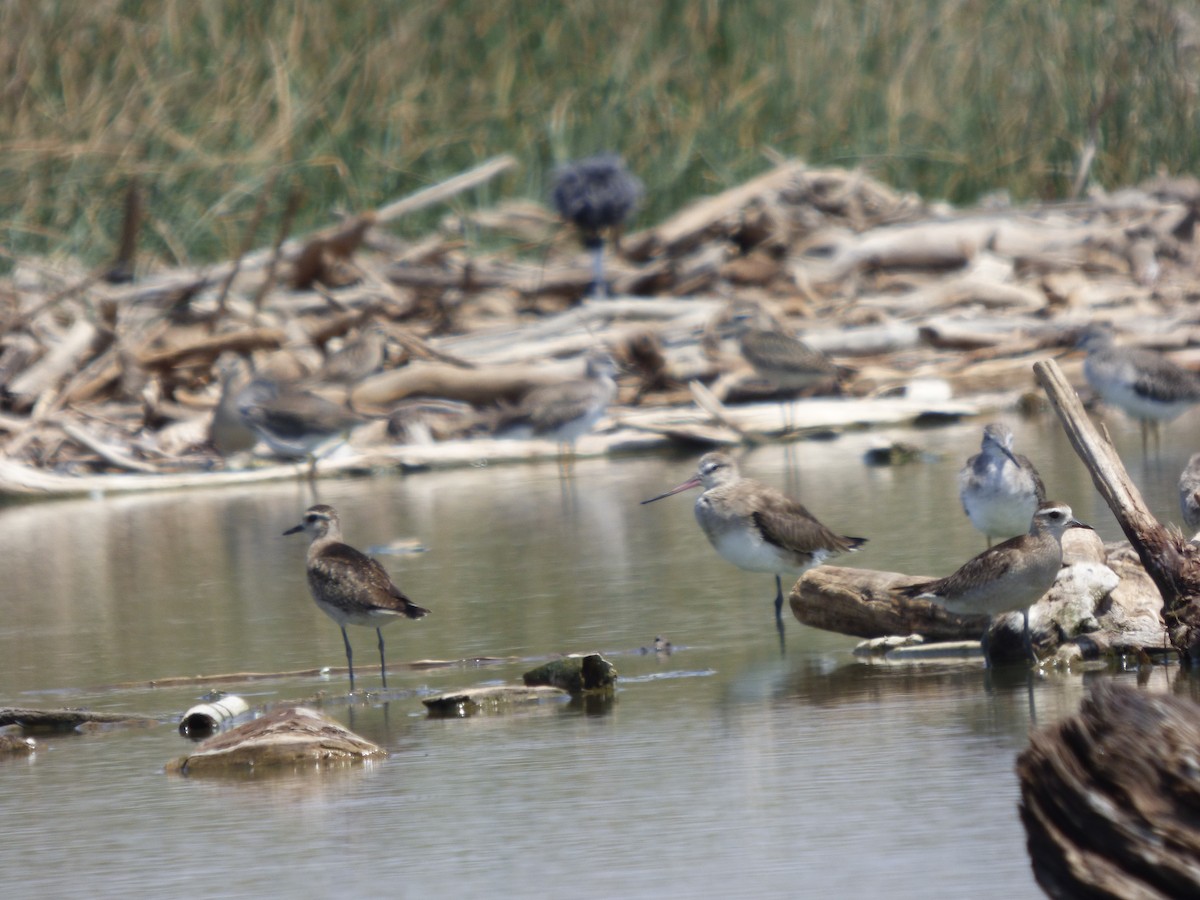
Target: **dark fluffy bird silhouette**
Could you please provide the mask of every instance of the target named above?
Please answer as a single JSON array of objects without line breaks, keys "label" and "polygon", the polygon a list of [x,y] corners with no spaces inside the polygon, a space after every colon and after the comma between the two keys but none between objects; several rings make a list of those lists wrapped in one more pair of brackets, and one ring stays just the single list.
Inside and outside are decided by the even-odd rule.
[{"label": "dark fluffy bird silhouette", "polygon": [[605,234],[619,227],[633,212],[641,200],[643,187],[639,179],[628,171],[620,157],[615,154],[600,154],[565,164],[556,170],[552,190],[552,201],[559,214],[578,228],[582,244],[593,253],[594,290],[597,297],[606,296],[603,255]]}]

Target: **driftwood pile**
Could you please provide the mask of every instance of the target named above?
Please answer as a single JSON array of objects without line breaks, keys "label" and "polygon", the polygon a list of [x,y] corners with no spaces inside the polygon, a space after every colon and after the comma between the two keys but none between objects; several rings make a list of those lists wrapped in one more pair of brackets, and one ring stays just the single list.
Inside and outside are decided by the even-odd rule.
[{"label": "driftwood pile", "polygon": [[[679,438],[725,443],[780,435],[777,402],[729,410],[719,401],[771,396],[712,329],[730,299],[758,301],[849,370],[838,401],[802,403],[792,433],[859,423],[911,421],[925,412],[970,416],[984,407],[949,399],[1028,388],[1031,361],[1067,348],[1077,327],[1097,317],[1111,319],[1135,341],[1183,351],[1197,332],[1185,302],[1196,295],[1194,230],[1200,183],[1163,182],[1082,203],[1019,210],[999,207],[963,212],[900,195],[857,171],[819,170],[788,160],[744,185],[694,203],[666,221],[624,237],[612,266],[612,300],[586,301],[591,273],[582,251],[545,208],[524,202],[447,220],[439,233],[409,244],[386,233],[386,223],[475,187],[516,165],[505,158],[311,236],[288,238],[289,211],[273,245],[208,268],[142,272],[133,250],[141,205],[130,201],[121,253],[113,267],[88,273],[63,260],[20,260],[0,286],[0,491],[87,491],[291,477],[295,466],[250,467],[224,459],[211,446],[209,424],[220,395],[219,357],[238,356],[277,381],[302,383],[374,420],[356,434],[354,459],[321,461],[319,471],[535,454],[530,449],[476,443],[496,410],[540,384],[580,373],[582,352],[604,342],[625,367],[612,420],[624,427],[600,449]],[[382,372],[337,378],[336,353],[373,325],[383,332],[387,351]],[[486,231],[510,242],[504,252],[468,252],[462,234]],[[932,377],[950,386],[940,394],[905,401],[904,389]],[[714,397],[695,388],[732,374],[742,380]]]}]

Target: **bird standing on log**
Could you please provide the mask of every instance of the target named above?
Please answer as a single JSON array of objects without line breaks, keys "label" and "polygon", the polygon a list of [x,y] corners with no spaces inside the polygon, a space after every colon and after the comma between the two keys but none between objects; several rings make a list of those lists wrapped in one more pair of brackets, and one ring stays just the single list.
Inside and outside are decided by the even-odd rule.
[{"label": "bird standing on log", "polygon": [[[1023,612],[1023,635],[1027,656],[1036,662],[1029,627],[1029,608],[1051,589],[1062,566],[1062,535],[1069,527],[1091,528],[1074,518],[1071,507],[1056,501],[1044,501],[1033,515],[1028,533],[1005,541],[970,559],[952,574],[942,579],[910,585],[900,589],[900,594],[911,599],[922,598],[930,599],[954,614],[995,616],[1019,610]],[[988,641],[990,621],[981,641],[985,662],[990,665]]]}]

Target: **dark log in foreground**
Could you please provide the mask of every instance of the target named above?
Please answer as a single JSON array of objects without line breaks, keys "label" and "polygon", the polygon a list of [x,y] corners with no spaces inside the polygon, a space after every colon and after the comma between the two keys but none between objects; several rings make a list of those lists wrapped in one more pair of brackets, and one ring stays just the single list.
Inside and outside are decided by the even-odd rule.
[{"label": "dark log in foreground", "polygon": [[1163,597],[1163,617],[1167,624],[1173,646],[1188,660],[1200,660],[1200,548],[1188,542],[1178,530],[1166,528],[1155,519],[1127,474],[1113,445],[1101,436],[1088,418],[1078,397],[1053,360],[1035,363],[1034,372],[1060,419],[1071,443],[1091,474],[1095,486],[1105,500]]},{"label": "dark log in foreground", "polygon": [[1200,705],[1185,698],[1148,694],[1133,688],[1099,681],[1077,715],[1032,735],[1030,747],[1017,758],[1017,770],[1021,791],[1020,809],[1035,877],[1045,892],[1055,898],[1160,898],[1200,896],[1200,771],[1195,762],[1200,743]]}]

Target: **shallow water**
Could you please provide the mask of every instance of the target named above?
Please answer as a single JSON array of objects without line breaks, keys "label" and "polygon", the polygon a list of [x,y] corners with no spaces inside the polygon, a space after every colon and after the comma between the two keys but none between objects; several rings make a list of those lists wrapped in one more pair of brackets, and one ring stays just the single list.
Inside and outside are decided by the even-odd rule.
[{"label": "shallow water", "polygon": [[[304,536],[282,537],[313,498],[302,485],[0,506],[6,548],[0,604],[0,705],[88,707],[160,715],[163,727],[41,738],[34,757],[0,760],[0,870],[23,895],[188,896],[836,896],[884,891],[895,897],[1039,897],[1025,853],[1013,766],[1031,725],[1030,693],[1040,725],[1076,710],[1091,675],[985,674],[978,666],[885,667],[857,663],[852,638],[805,628],[788,617],[786,654],[781,655],[772,617],[773,578],[738,571],[715,555],[691,518],[692,493],[643,507],[637,503],[689,477],[695,455],[582,461],[566,484],[551,465],[494,467],[321,483],[318,498],[339,508],[348,541],[360,547],[416,537],[428,551],[382,559],[408,594],[433,614],[386,629],[390,691],[349,703],[339,629],[310,602],[304,580]],[[878,433],[755,451],[742,463],[747,473],[796,494],[828,525],[871,541],[844,564],[939,575],[984,547],[958,506],[954,473],[979,442],[981,421],[896,435],[944,454],[938,463],[874,470],[861,461]],[[384,762],[343,771],[230,781],[167,777],[161,767],[191,747],[170,722],[208,690],[208,685],[151,686],[169,676],[297,672],[329,666],[333,672],[235,680],[222,686],[257,704],[327,693],[323,709],[391,752]],[[419,697],[438,690],[508,680],[555,653],[594,650],[608,654],[622,678],[610,704],[551,703],[511,715],[454,720],[428,719]],[[1035,459],[1050,490],[1111,540],[1120,534],[1056,423],[1013,423],[1019,449]],[[1200,439],[1200,421],[1170,425],[1160,454],[1145,462],[1136,428],[1114,416],[1108,426],[1157,515],[1178,521],[1175,479]],[[360,687],[379,688],[373,633],[351,628]],[[1159,668],[1150,685],[1194,692],[1175,668]],[[670,655],[637,652],[658,634],[675,644]],[[469,660],[501,660],[412,669],[414,659]]]}]

